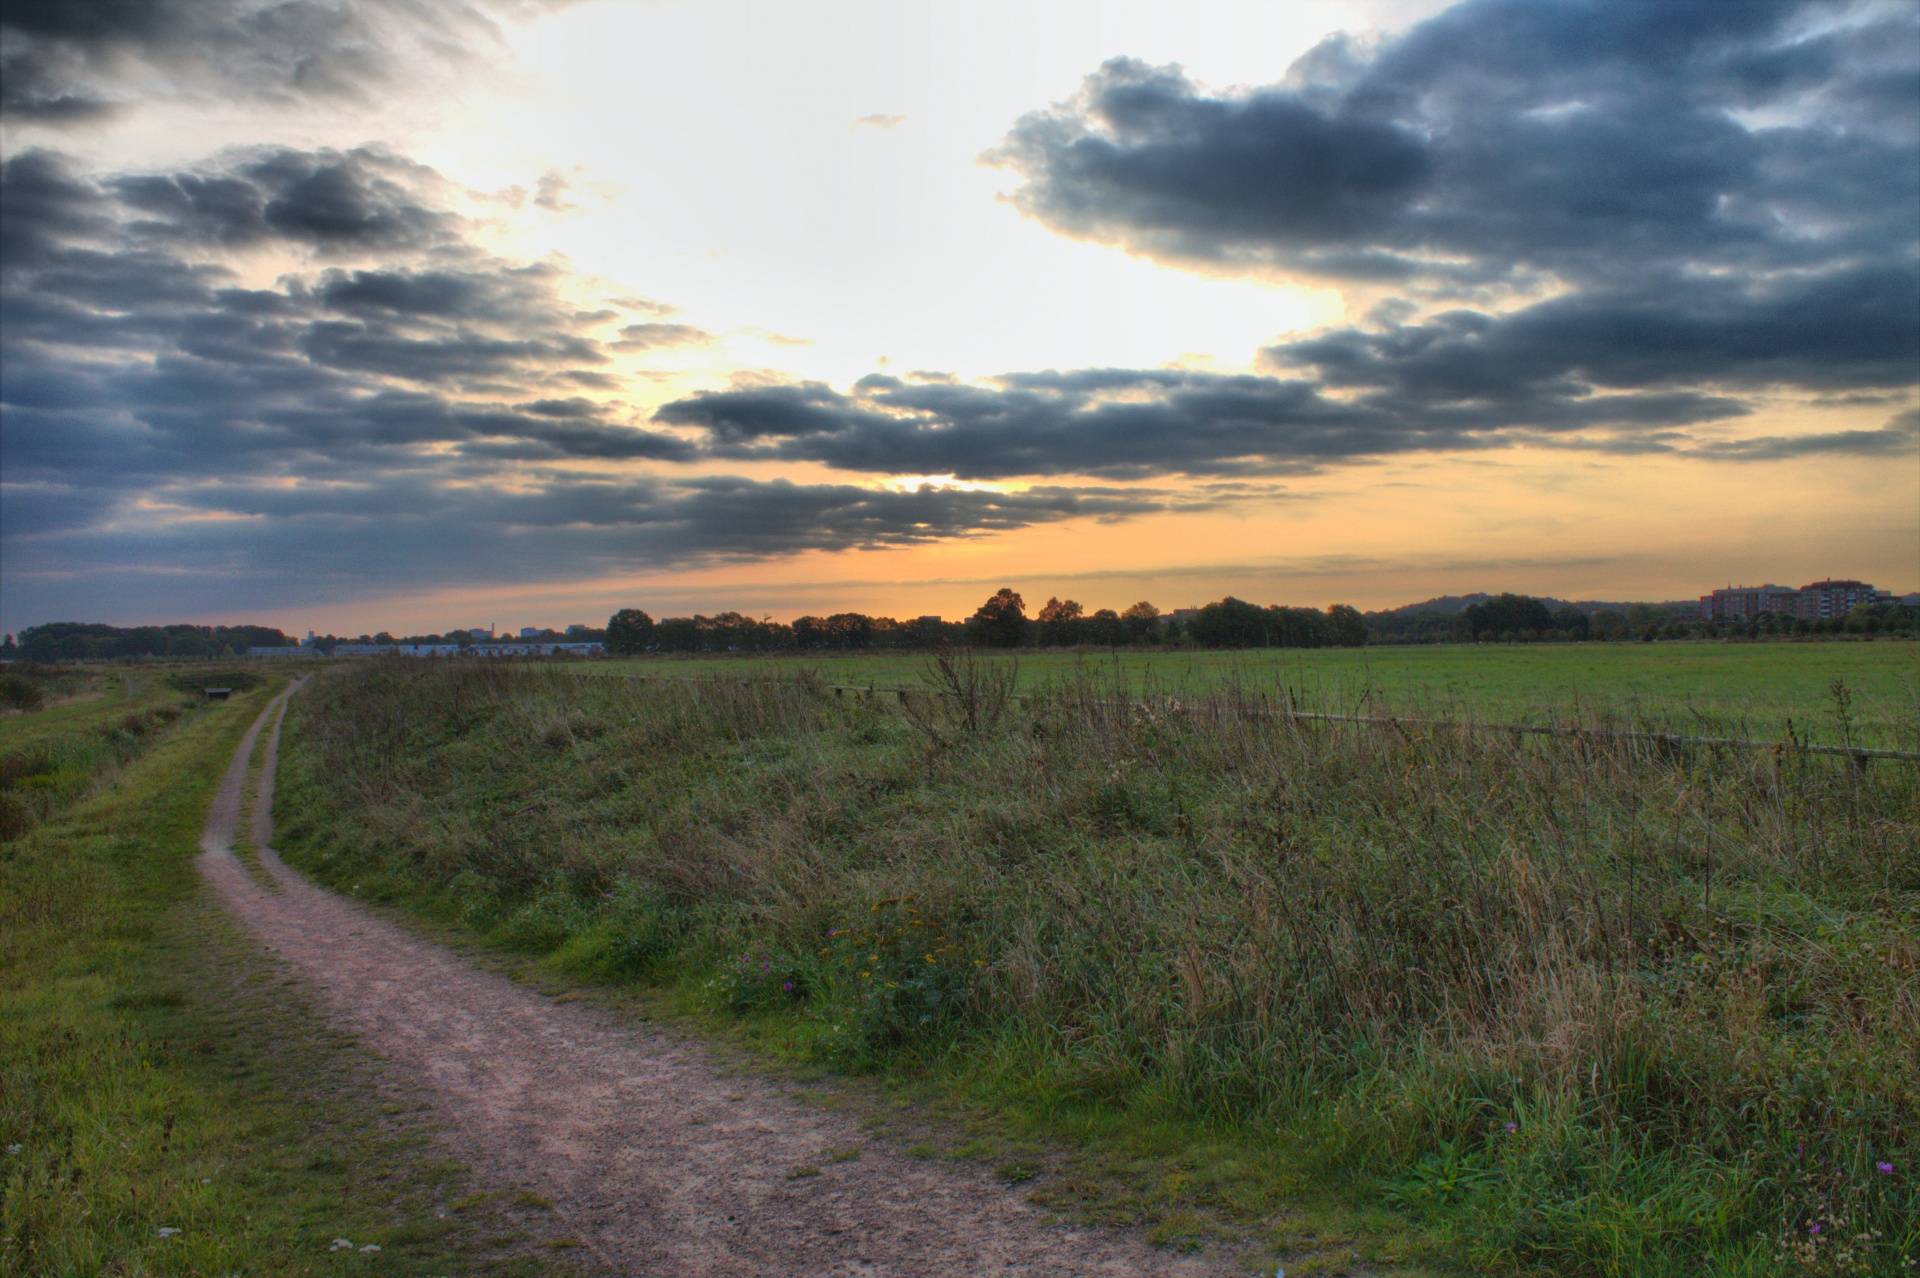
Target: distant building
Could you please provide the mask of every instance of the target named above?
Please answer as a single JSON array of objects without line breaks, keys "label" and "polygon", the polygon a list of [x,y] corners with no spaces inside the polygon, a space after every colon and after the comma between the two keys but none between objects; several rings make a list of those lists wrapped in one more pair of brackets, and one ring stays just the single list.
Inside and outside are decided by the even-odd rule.
[{"label": "distant building", "polygon": [[495,657],[506,656],[567,655],[589,655],[604,652],[604,646],[596,641],[578,642],[537,640],[530,642],[499,642],[473,646],[467,650],[467,655]]},{"label": "distant building", "polygon": [[521,639],[530,639],[538,637],[545,633],[544,628],[532,626],[521,627],[518,634]]},{"label": "distant building", "polygon": [[566,627],[565,633],[570,636],[588,633],[592,628],[584,624],[571,624]]},{"label": "distant building", "polygon": [[1845,615],[1848,610],[1858,604],[1868,604],[1891,598],[1890,593],[1877,591],[1869,584],[1853,579],[1842,580],[1828,579],[1802,587],[1798,594],[1796,615],[1808,620],[1822,620]]},{"label": "distant building", "polygon": [[1750,620],[1764,614],[1796,615],[1799,593],[1796,589],[1772,585],[1718,589],[1700,599],[1702,618],[1707,621]]},{"label": "distant building", "polygon": [[1840,617],[1857,604],[1885,601],[1893,598],[1889,592],[1879,591],[1867,583],[1851,579],[1827,579],[1795,589],[1772,585],[1720,589],[1700,598],[1701,614],[1706,621],[1745,621],[1767,614],[1785,615],[1804,620],[1817,621]]},{"label": "distant building", "polygon": [[250,647],[247,654],[249,658],[276,659],[308,657],[312,655],[311,649],[298,645],[288,645],[284,646],[256,646]]}]

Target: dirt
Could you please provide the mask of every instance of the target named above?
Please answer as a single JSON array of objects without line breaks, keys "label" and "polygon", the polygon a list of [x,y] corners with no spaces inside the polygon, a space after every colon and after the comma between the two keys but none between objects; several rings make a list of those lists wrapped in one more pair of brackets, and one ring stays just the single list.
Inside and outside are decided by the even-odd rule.
[{"label": "dirt", "polygon": [[[1130,1233],[1062,1223],[981,1171],[906,1155],[862,1130],[854,1117],[801,1104],[765,1080],[732,1074],[699,1043],[576,1001],[563,1003],[487,971],[292,873],[271,849],[270,815],[280,720],[294,685],[269,705],[240,744],[209,813],[198,864],[235,914],[317,991],[330,1017],[421,1085],[455,1152],[486,1183],[535,1187],[566,1220],[571,1239],[613,1271],[652,1278],[691,1276],[1202,1275],[1246,1272],[1217,1255],[1174,1255]],[[231,850],[241,817],[249,757],[262,730],[270,732],[250,828],[262,875],[250,875]]]}]

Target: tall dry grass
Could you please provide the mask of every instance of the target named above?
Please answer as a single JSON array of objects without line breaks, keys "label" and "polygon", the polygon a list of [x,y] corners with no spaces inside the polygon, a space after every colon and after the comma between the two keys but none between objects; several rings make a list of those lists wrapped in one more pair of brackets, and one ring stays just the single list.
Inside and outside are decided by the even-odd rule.
[{"label": "tall dry grass", "polygon": [[[923,697],[837,695],[816,680],[658,684],[522,668],[383,664],[330,673],[302,712],[291,794],[296,855],[321,875],[414,900],[511,943],[658,980],[711,978],[727,1006],[794,1016],[817,1028],[818,1051],[855,1065],[907,1058],[974,1061],[1043,1102],[1173,1112],[1286,1143],[1325,1174],[1429,1219],[1473,1262],[1613,1273],[1900,1272],[1920,1250],[1912,1148],[1920,1078],[1920,781],[1908,767],[1469,732],[1312,724],[1285,717],[1286,690],[1239,686],[1189,699],[1084,674],[1023,702],[995,701],[993,672],[937,672]],[[968,707],[969,685],[999,708]]]}]

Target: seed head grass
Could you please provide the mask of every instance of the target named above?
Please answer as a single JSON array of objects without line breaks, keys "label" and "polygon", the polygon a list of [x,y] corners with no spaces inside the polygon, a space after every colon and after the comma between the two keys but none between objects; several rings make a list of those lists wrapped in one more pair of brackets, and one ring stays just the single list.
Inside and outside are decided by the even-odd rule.
[{"label": "seed head grass", "polygon": [[[1235,681],[1172,692],[1083,670],[969,720],[954,677],[935,671],[920,702],[834,693],[819,676],[675,684],[529,668],[384,662],[328,671],[297,708],[286,783],[288,853],[306,868],[601,978],[699,986],[720,1016],[782,1018],[808,1053],[841,1069],[981,1078],[1036,1109],[1175,1123],[1284,1158],[1308,1183],[1414,1222],[1444,1257],[1473,1268],[1604,1274],[1903,1272],[1920,1251],[1912,1150],[1920,1097],[1920,781],[1912,767],[1758,752],[1291,721],[1298,690]],[[1170,1245],[1191,1236],[1178,1212],[1160,1217]]]}]

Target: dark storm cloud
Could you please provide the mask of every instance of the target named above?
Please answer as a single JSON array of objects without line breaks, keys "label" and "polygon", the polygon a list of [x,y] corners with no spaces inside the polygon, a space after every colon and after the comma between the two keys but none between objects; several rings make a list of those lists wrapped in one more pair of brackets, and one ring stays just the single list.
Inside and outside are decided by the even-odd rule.
[{"label": "dark storm cloud", "polygon": [[494,15],[554,7],[538,3],[496,3],[491,0],[168,0],[9,0],[0,15],[0,111],[16,122],[77,125],[111,115],[162,84],[174,92],[204,92],[266,100],[352,99],[366,96],[433,62],[458,64],[499,38]]},{"label": "dark storm cloud", "polygon": [[[1269,348],[1263,361],[1416,426],[1454,418],[1492,429],[1530,417],[1545,430],[1598,410],[1655,406],[1660,393],[1723,403],[1728,392],[1772,386],[1827,392],[1911,385],[1920,369],[1920,13],[1910,6],[1593,0],[1469,0],[1368,51],[1335,38],[1300,60],[1281,83],[1247,93],[1209,94],[1172,69],[1116,59],[1090,77],[1077,100],[1022,119],[991,158],[1025,179],[1013,199],[1024,212],[1061,232],[1201,269],[1299,272],[1400,293],[1376,309],[1377,323]],[[1407,321],[1450,297],[1471,306]]]},{"label": "dark storm cloud", "polygon": [[430,170],[379,149],[364,147],[345,152],[329,150],[306,152],[283,148],[260,148],[215,172],[124,176],[108,184],[121,202],[147,217],[134,221],[132,231],[181,243],[241,247],[277,238],[332,249],[363,250],[421,248],[452,233],[452,218],[423,206],[415,188],[438,182]]},{"label": "dark storm cloud", "polygon": [[[602,476],[617,463],[710,461],[714,452],[674,434],[633,425],[618,402],[581,393],[620,390],[603,337],[627,312],[578,309],[560,266],[504,262],[473,247],[427,197],[438,178],[390,154],[276,151],[239,153],[192,172],[93,178],[44,150],[0,164],[0,408],[8,615],[37,621],[70,589],[177,611],[193,590],[205,608],[239,596],[262,603],[433,583],[590,577],[617,568],[914,544],[1078,518],[1122,518],[1167,506],[1157,493],[1057,486],[1007,494],[928,487],[900,491],[725,477]],[[227,263],[228,250],[265,248],[336,261],[250,288]],[[630,324],[617,344],[659,347],[709,340],[691,325]],[[182,592],[156,596],[145,573]],[[627,308],[657,317],[672,308],[651,303]]]},{"label": "dark storm cloud", "polygon": [[[458,240],[456,223],[417,197],[438,179],[402,158],[364,151],[301,153],[246,152],[196,172],[93,179],[47,151],[29,152],[0,165],[0,224],[7,250],[0,264],[0,397],[6,407],[5,478],[20,501],[9,522],[22,534],[51,519],[34,492],[135,492],[213,475],[336,480],[500,459],[683,460],[693,453],[683,440],[620,422],[618,409],[577,395],[609,359],[593,332],[607,317],[580,314],[564,295],[565,273],[554,265],[501,262]],[[380,264],[288,276],[272,288],[243,288],[216,250],[263,243],[388,255]],[[107,510],[115,504],[76,496],[71,509]]]},{"label": "dark storm cloud", "polygon": [[[716,476],[684,481],[535,474],[517,486],[456,486],[435,475],[387,475],[337,483],[293,486],[212,479],[151,494],[172,519],[122,510],[118,521],[58,524],[57,533],[9,538],[9,572],[16,577],[91,578],[94,590],[123,592],[150,608],[219,608],[241,593],[257,606],[306,603],[434,584],[590,578],[614,570],[785,555],[808,549],[827,551],[912,545],[1077,518],[1121,518],[1164,507],[1159,495],[1134,491],[1039,489],[1009,494],[925,487],[904,491]],[[31,587],[57,599],[69,587],[56,580]],[[153,592],[159,574],[167,582],[164,599]]]},{"label": "dark storm cloud", "polygon": [[[1159,255],[1201,261],[1261,261],[1349,276],[1369,264],[1384,275],[1503,279],[1527,267],[1587,278],[1656,271],[1712,260],[1729,266],[1808,265],[1886,252],[1910,241],[1915,196],[1915,15],[1893,6],[1850,18],[1839,5],[1702,0],[1468,0],[1364,55],[1340,37],[1303,58],[1283,83],[1246,94],[1208,95],[1174,69],[1115,59],[1090,78],[1078,100],[1023,119],[992,157],[1027,179],[1014,198],[1025,211],[1061,230]],[[1745,125],[1735,112],[1782,112],[1781,122]]]},{"label": "dark storm cloud", "polygon": [[902,474],[951,474],[970,481],[1071,474],[1134,479],[1170,475],[1296,474],[1339,462],[1404,453],[1500,447],[1540,432],[1610,431],[1605,447],[1637,450],[1637,432],[1737,416],[1746,410],[1734,400],[1685,392],[1547,397],[1496,406],[1414,402],[1390,393],[1336,399],[1307,379],[1165,370],[1116,370],[1006,375],[987,385],[867,377],[845,395],[817,382],[702,393],[661,407],[655,421],[705,430],[709,455],[729,458],[819,462],[842,470]]}]

